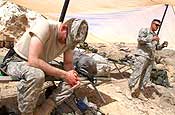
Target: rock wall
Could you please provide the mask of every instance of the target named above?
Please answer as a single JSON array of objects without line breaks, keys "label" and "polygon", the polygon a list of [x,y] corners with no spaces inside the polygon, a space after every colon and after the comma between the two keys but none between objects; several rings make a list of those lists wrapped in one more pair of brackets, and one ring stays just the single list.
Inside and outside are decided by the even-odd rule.
[{"label": "rock wall", "polygon": [[44,18],[43,16],[38,13],[35,12],[23,7],[10,2],[6,0],[0,0],[0,45],[1,49],[3,47],[9,48],[13,46],[15,41],[16,42],[19,39],[26,30],[27,28],[31,26],[34,20],[40,18]]}]

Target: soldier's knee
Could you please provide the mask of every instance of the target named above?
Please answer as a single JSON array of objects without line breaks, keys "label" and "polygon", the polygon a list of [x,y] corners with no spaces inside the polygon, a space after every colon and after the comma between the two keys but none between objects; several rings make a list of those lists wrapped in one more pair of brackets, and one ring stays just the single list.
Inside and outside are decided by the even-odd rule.
[{"label": "soldier's knee", "polygon": [[36,69],[35,74],[36,78],[35,76],[36,80],[36,82],[40,82],[39,83],[41,82],[44,83],[45,79],[45,73],[40,69]]},{"label": "soldier's knee", "polygon": [[45,74],[41,69],[35,68],[33,70],[29,71],[30,77],[28,78],[35,82],[35,84],[38,84],[39,85],[44,83],[45,81]]}]

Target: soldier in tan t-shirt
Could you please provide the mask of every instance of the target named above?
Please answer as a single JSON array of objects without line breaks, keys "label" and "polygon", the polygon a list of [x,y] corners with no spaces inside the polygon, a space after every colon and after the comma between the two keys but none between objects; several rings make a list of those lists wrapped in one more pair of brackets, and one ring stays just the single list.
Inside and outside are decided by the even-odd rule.
[{"label": "soldier in tan t-shirt", "polygon": [[[17,85],[18,93],[17,97],[18,101],[18,107],[22,115],[49,115],[52,110],[55,106],[59,104],[66,98],[71,95],[73,91],[72,89],[76,87],[79,83],[79,79],[77,74],[73,66],[73,60],[72,58],[73,54],[73,50],[78,43],[85,41],[88,31],[88,25],[85,20],[77,19],[71,19],[63,23],[51,21],[44,19],[36,21],[35,25],[33,26],[27,31],[23,35],[18,42],[14,47],[15,54],[6,60],[11,60],[7,62],[7,67],[6,71],[9,75],[17,77],[20,79],[20,83]],[[40,95],[43,84],[45,80],[46,75],[58,79],[64,79],[60,87],[54,90],[50,96],[41,106],[37,108],[36,104]],[[64,70],[52,66],[48,63],[57,57],[63,53]]]}]

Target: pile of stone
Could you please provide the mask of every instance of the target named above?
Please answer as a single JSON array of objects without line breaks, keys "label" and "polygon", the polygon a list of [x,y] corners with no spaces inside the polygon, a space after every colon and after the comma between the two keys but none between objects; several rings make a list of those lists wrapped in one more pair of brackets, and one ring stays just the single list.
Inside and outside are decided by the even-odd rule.
[{"label": "pile of stone", "polygon": [[19,39],[26,30],[26,29],[32,25],[32,23],[35,19],[42,18],[44,18],[40,14],[23,7],[10,2],[6,0],[0,0],[0,45],[1,49],[3,47],[9,48],[13,46],[15,42]]}]

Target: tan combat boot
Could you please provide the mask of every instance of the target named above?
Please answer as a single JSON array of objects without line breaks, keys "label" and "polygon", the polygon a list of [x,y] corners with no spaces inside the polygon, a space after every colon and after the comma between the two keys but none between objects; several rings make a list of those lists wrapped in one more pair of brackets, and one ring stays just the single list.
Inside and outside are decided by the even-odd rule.
[{"label": "tan combat boot", "polygon": [[143,101],[148,101],[148,97],[147,99],[143,94],[144,93],[140,93],[140,96],[139,94],[138,99],[142,100]]},{"label": "tan combat boot", "polygon": [[55,107],[56,106],[53,100],[49,99],[47,99],[41,106],[37,107],[35,113],[34,111],[34,115],[50,115],[52,111]]},{"label": "tan combat boot", "polygon": [[131,91],[131,96],[135,98],[138,98],[140,94],[140,92],[141,92],[139,88],[135,89],[132,93]]}]

